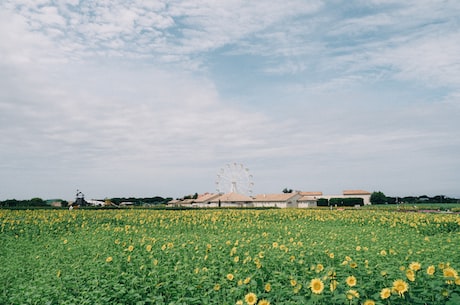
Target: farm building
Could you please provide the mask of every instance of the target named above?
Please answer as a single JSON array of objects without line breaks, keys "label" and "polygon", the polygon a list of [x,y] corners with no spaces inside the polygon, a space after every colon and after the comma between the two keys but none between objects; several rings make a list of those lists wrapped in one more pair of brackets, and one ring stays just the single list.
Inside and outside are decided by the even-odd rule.
[{"label": "farm building", "polygon": [[211,200],[211,203],[215,205],[217,204],[218,207],[254,207],[253,203],[254,199],[251,197],[241,194],[234,192],[230,192],[232,193],[221,194],[217,197]]},{"label": "farm building", "polygon": [[280,194],[265,194],[255,195],[253,203],[255,207],[268,207],[287,208],[291,208],[298,207],[298,199],[302,197],[299,193],[284,193]]},{"label": "farm building", "polygon": [[207,193],[200,195],[195,199],[172,200],[168,204],[172,206],[195,207],[199,208],[214,207],[262,207],[285,208],[308,208],[317,206],[317,200],[322,198],[326,199],[337,198],[362,198],[365,205],[370,204],[370,197],[371,193],[363,190],[346,190],[340,195],[325,195],[321,192],[302,192],[271,194],[260,194],[252,197],[234,192],[219,194]]},{"label": "farm building", "polygon": [[328,199],[328,200],[332,198],[361,198],[363,199],[364,205],[371,205],[370,201],[371,193],[367,191],[363,190],[344,190],[341,195],[322,195],[317,197],[318,199],[323,198]]}]

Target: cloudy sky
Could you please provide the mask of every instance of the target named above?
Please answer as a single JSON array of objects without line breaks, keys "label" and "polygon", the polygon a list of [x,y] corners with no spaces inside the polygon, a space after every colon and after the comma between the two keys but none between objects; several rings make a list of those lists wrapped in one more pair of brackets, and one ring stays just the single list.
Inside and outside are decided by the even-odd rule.
[{"label": "cloudy sky", "polygon": [[251,1],[229,0],[1,0],[0,5],[0,199],[59,198],[72,199],[78,188],[90,198],[129,196],[181,196],[192,193],[214,192],[217,172],[228,163],[243,163],[254,176],[254,193],[276,193],[286,187],[298,190],[338,194],[347,189],[381,190],[387,195],[435,195],[460,196],[460,2],[452,0],[354,0],[269,0]]}]

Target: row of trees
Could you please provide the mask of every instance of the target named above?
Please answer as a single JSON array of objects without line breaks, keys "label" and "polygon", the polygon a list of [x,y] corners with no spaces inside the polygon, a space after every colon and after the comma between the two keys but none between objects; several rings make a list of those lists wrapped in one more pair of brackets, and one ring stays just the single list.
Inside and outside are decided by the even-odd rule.
[{"label": "row of trees", "polygon": [[440,195],[430,197],[426,195],[418,196],[394,197],[387,197],[383,192],[379,191],[371,194],[370,200],[371,204],[399,204],[404,203],[411,204],[434,203],[458,203],[459,199],[447,197],[448,196]]},{"label": "row of trees", "polygon": [[60,202],[62,206],[63,205],[67,205],[67,201],[62,200],[60,199],[52,200],[48,200],[46,201],[40,198],[36,197],[29,200],[22,200],[10,199],[2,201],[0,201],[0,207],[45,207],[50,206],[52,202]]},{"label": "row of trees", "polygon": [[[27,200],[21,200],[11,199],[0,201],[0,207],[12,207],[10,208],[19,207],[46,207],[55,206],[55,204],[59,205],[63,207],[67,207],[69,203],[67,201],[59,199],[48,200],[44,200],[38,197]],[[129,197],[114,198],[101,200],[100,201],[110,202],[116,205],[120,205],[122,203],[129,203],[136,206],[145,205],[151,205],[166,204],[173,198],[165,198],[158,196],[153,197],[145,197],[141,198]]]},{"label": "row of trees", "polygon": [[166,198],[158,196],[154,196],[156,197],[147,197],[139,198],[131,197],[127,198],[125,197],[117,198],[113,198],[109,199],[109,201],[117,205],[128,202],[134,205],[151,205],[166,204],[173,199],[169,197]]}]

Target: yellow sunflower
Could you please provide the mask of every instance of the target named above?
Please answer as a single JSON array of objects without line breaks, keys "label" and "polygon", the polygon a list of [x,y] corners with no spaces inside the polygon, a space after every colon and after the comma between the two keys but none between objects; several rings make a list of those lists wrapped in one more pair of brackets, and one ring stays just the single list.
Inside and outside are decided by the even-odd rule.
[{"label": "yellow sunflower", "polygon": [[312,279],[310,283],[310,287],[311,291],[315,294],[321,294],[324,289],[324,283],[318,278],[314,278],[316,279]]},{"label": "yellow sunflower", "polygon": [[268,301],[269,300],[263,299],[261,300],[256,304],[261,305],[270,305],[270,302]]},{"label": "yellow sunflower", "polygon": [[336,290],[337,288],[337,284],[338,284],[337,280],[331,280],[330,283],[330,291],[332,292]]},{"label": "yellow sunflower", "polygon": [[453,268],[451,267],[447,267],[443,269],[443,273],[444,277],[452,278],[456,278],[458,275],[457,271]]},{"label": "yellow sunflower", "polygon": [[412,282],[415,281],[415,272],[413,270],[409,269],[407,270],[406,271],[406,276],[408,280]]},{"label": "yellow sunflower", "polygon": [[232,281],[234,279],[234,275],[230,273],[228,274],[227,274],[226,278],[230,281]]},{"label": "yellow sunflower", "polygon": [[421,264],[418,262],[413,262],[409,265],[409,269],[413,271],[417,271],[421,269]]},{"label": "yellow sunflower", "polygon": [[317,264],[316,269],[317,272],[320,272],[324,270],[324,266],[321,264]]},{"label": "yellow sunflower", "polygon": [[110,256],[106,258],[106,262],[108,263],[112,262],[113,258]]},{"label": "yellow sunflower", "polygon": [[371,300],[367,300],[362,304],[365,305],[375,305],[375,301]]},{"label": "yellow sunflower", "polygon": [[383,288],[380,293],[381,300],[382,299],[386,299],[390,297],[391,295],[391,290],[388,288]]},{"label": "yellow sunflower", "polygon": [[431,265],[427,268],[426,273],[429,275],[433,275],[435,272],[435,266]]},{"label": "yellow sunflower", "polygon": [[248,305],[252,305],[256,304],[257,300],[257,298],[256,294],[251,292],[251,293],[246,294],[245,296],[245,300]]},{"label": "yellow sunflower", "polygon": [[409,286],[404,280],[400,279],[399,279],[395,281],[394,280],[392,289],[401,296],[406,292],[408,291],[409,287]]},{"label": "yellow sunflower", "polygon": [[357,279],[353,276],[348,276],[346,279],[346,281],[347,285],[351,287],[356,286],[357,282]]},{"label": "yellow sunflower", "polygon": [[271,290],[271,284],[270,283],[266,283],[264,288],[266,292],[270,292]]},{"label": "yellow sunflower", "polygon": [[348,300],[352,300],[354,298],[359,298],[360,295],[359,294],[356,290],[351,289],[346,292],[346,296]]}]

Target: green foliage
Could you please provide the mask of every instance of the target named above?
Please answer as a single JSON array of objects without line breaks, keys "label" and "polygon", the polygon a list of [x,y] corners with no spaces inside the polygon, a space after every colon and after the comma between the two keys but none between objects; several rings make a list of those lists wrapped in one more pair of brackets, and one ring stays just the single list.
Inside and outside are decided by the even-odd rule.
[{"label": "green foliage", "polygon": [[154,196],[156,197],[146,197],[142,198],[128,197],[123,197],[111,198],[110,201],[115,204],[119,205],[123,202],[130,202],[134,204],[135,205],[142,205],[146,204],[153,205],[167,204],[171,199],[172,198],[165,198],[158,196]]},{"label": "green foliage", "polygon": [[[360,305],[369,299],[383,305],[419,304],[442,305],[459,304],[460,286],[442,272],[446,267],[458,270],[460,236],[456,227],[458,216],[451,214],[429,214],[375,210],[282,209],[262,210],[156,210],[152,209],[80,210],[0,210],[0,304],[132,304],[235,304],[251,292],[273,304]],[[387,299],[382,300],[380,296],[381,289],[391,289],[395,280],[404,280],[410,288],[400,295],[391,290]],[[313,294],[310,283],[314,279],[320,279],[326,287],[318,294]],[[409,280],[406,273],[411,267],[413,261],[422,267],[414,272],[415,280]],[[356,285],[351,287],[346,283],[349,276],[355,277]],[[360,295],[347,298],[349,290],[354,290]],[[433,266],[434,274],[427,273],[428,266]],[[332,292],[330,286],[335,280],[338,284]]]},{"label": "green foliage", "polygon": [[387,203],[387,199],[384,193],[380,191],[377,191],[372,193],[370,199],[371,204],[385,204]]},{"label": "green foliage", "polygon": [[47,206],[47,204],[43,199],[39,198],[36,197],[29,200],[22,200],[10,199],[3,201],[0,202],[0,207],[28,207],[26,206],[35,207],[43,207]]},{"label": "green foliage", "polygon": [[361,205],[360,206],[364,205],[364,201],[363,198],[353,197],[349,197],[351,198],[332,198],[329,200],[329,204],[332,206],[345,207],[353,207],[357,205]]},{"label": "green foliage", "polygon": [[329,205],[329,200],[325,198],[321,198],[317,200],[317,206],[322,207],[324,207]]}]

